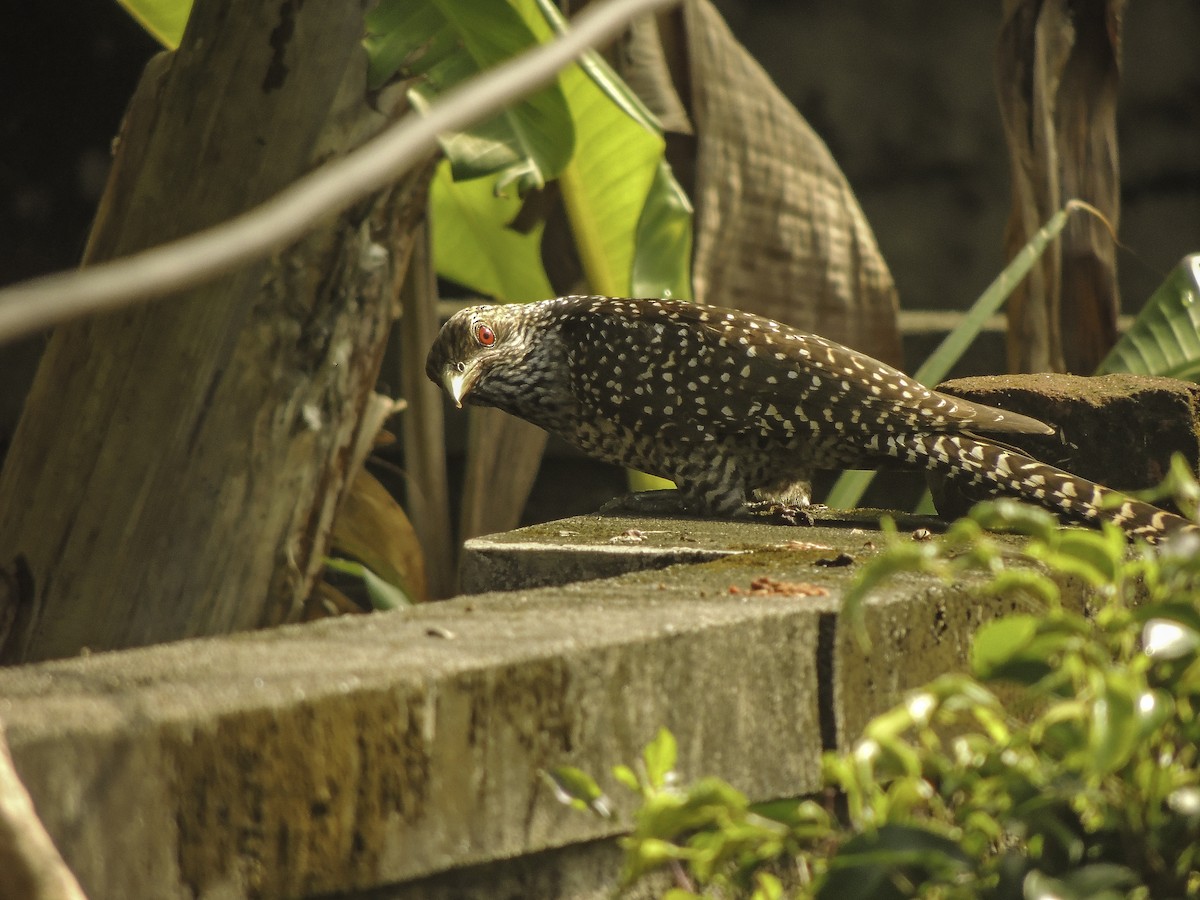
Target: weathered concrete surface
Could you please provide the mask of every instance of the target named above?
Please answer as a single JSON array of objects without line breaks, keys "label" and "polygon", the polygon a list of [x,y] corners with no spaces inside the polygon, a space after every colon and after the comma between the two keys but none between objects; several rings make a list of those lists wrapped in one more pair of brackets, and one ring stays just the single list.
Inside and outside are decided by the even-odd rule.
[{"label": "weathered concrete surface", "polygon": [[[615,837],[582,843],[484,864],[456,869],[403,884],[393,885],[325,900],[499,900],[531,900],[535,898],[581,900],[614,900],[614,889],[624,856]],[[621,900],[658,900],[674,883],[668,872],[648,878],[620,894]]]},{"label": "weathered concrete surface", "polygon": [[[460,589],[468,594],[539,587],[661,568],[681,563],[706,562],[741,553],[779,546],[789,541],[807,541],[814,532],[809,526],[786,527],[759,521],[727,521],[681,517],[652,517],[595,513],[466,540],[460,558]],[[834,545],[845,539],[846,530],[865,528],[874,531],[882,514],[893,516],[903,528],[942,529],[944,521],[878,510],[834,510],[814,507],[809,514],[816,528],[837,529],[833,537]]]},{"label": "weathered concrete surface", "polygon": [[52,837],[91,897],[375,896],[491,898],[502,883],[522,897],[598,897],[612,885],[611,849],[593,843],[621,827],[561,807],[538,776],[539,769],[570,763],[597,775],[623,813],[629,801],[607,776],[614,763],[632,761],[661,724],[678,736],[682,777],[719,774],[756,799],[804,794],[818,787],[820,751],[847,741],[863,721],[933,675],[961,665],[971,630],[1005,608],[971,596],[969,581],[948,586],[904,578],[867,606],[876,650],[864,655],[838,625],[839,597],[861,562],[876,551],[877,533],[843,528],[757,527],[769,538],[718,561],[551,588],[473,596],[417,609],[43,664],[0,672],[0,708],[17,766]]},{"label": "weathered concrete surface", "polygon": [[49,831],[91,897],[297,896],[370,887],[609,834],[618,828],[559,806],[537,775],[540,768],[571,763],[603,776],[616,761],[631,761],[661,723],[679,735],[684,773],[719,772],[758,798],[811,789],[817,776],[816,616],[805,599],[697,598],[694,581],[658,589],[645,583],[611,582],[515,595],[472,598],[415,610],[33,666],[0,673],[0,706],[17,766]]}]

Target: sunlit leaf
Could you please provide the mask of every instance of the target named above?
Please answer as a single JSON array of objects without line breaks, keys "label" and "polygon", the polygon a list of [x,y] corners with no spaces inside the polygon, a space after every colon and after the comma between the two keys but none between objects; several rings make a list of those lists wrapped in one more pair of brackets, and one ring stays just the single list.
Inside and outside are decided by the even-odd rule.
[{"label": "sunlit leaf", "polygon": [[364,566],[360,574],[365,586],[373,608],[379,610],[389,610],[403,608],[414,604],[414,599],[399,586],[389,582],[379,576],[369,568]]},{"label": "sunlit leaf", "polygon": [[971,648],[971,667],[982,678],[993,677],[993,673],[1003,670],[1022,655],[1037,635],[1039,619],[1028,615],[1012,615],[983,624],[976,633]]},{"label": "sunlit leaf", "polygon": [[192,0],[117,0],[120,4],[139,24],[166,48],[171,49],[177,48],[182,37],[192,6]]},{"label": "sunlit leaf", "polygon": [[675,179],[665,160],[660,160],[637,225],[635,257],[631,277],[631,294],[636,297],[692,299],[691,270],[693,228],[692,205]]},{"label": "sunlit leaf", "polygon": [[575,119],[578,140],[587,152],[578,154],[559,176],[562,196],[581,263],[592,291],[615,296],[629,296],[639,219],[656,174],[664,146],[661,138],[639,127],[614,106],[581,71],[563,72],[563,80]]},{"label": "sunlit leaf", "polygon": [[1053,534],[1062,530],[1062,524],[1051,512],[1013,499],[1005,497],[994,500],[982,502],[973,507],[970,514],[971,518],[987,529],[1014,531],[1049,543]]},{"label": "sunlit leaf", "polygon": [[665,728],[660,728],[655,737],[646,747],[643,755],[646,766],[647,776],[650,785],[657,788],[662,787],[666,782],[669,775],[675,768],[677,757],[677,746],[673,734]]},{"label": "sunlit leaf", "polygon": [[782,900],[785,896],[783,885],[779,878],[765,872],[759,872],[756,876],[756,886],[750,900]]},{"label": "sunlit leaf", "polygon": [[619,783],[633,791],[640,793],[642,786],[632,768],[623,764],[619,764],[613,767],[613,773],[614,777]]},{"label": "sunlit leaf", "polygon": [[545,780],[553,789],[556,799],[565,804],[583,810],[590,811],[603,818],[611,818],[612,812],[608,800],[594,779],[584,771],[570,766],[561,766],[541,773]]},{"label": "sunlit leaf", "polygon": [[1105,773],[1112,772],[1124,765],[1140,740],[1141,734],[1136,718],[1137,704],[1129,679],[1117,672],[1104,679],[1104,691],[1091,704],[1092,719],[1089,737],[1090,762],[1098,772]]},{"label": "sunlit leaf", "polygon": [[326,568],[361,580],[373,608],[382,611],[402,608],[414,605],[414,600],[400,587],[382,578],[366,566],[358,562],[334,557],[326,557],[325,562]]},{"label": "sunlit leaf", "polygon": [[[625,297],[631,294],[634,257],[640,219],[663,157],[664,143],[653,121],[638,111],[644,109],[597,56],[590,60],[590,72],[574,64],[559,75],[569,104],[576,133],[576,153],[560,179],[563,199],[585,276],[593,291]],[[520,0],[517,5],[540,40],[549,40],[562,26],[562,20],[538,0]]]},{"label": "sunlit leaf", "polygon": [[942,567],[935,544],[927,542],[895,542],[896,529],[894,522],[887,516],[880,521],[882,531],[892,542],[887,552],[872,558],[863,566],[843,596],[841,608],[841,617],[850,628],[859,646],[864,650],[870,650],[871,642],[865,623],[865,603],[870,594],[889,579],[900,573],[940,571]]},{"label": "sunlit leaf", "polygon": [[[413,80],[409,95],[416,108],[422,108],[451,88],[536,45],[537,39],[522,17],[510,4],[493,0],[383,0],[366,15],[370,86],[377,88],[394,78]],[[440,141],[457,180],[499,173],[501,185],[516,181],[520,191],[541,186],[558,174],[571,158],[574,142],[572,117],[557,81],[464,132],[442,135]]]},{"label": "sunlit leaf", "polygon": [[[600,53],[592,49],[584,52],[579,60],[578,65],[596,84],[617,107],[647,130],[661,134],[662,128],[654,114],[644,105],[640,99],[611,68]],[[536,7],[552,31],[561,35],[570,29],[565,18],[552,0],[534,0]]]},{"label": "sunlit leaf", "polygon": [[438,168],[431,187],[430,202],[433,247],[438,271],[443,276],[488,296],[507,301],[522,301],[547,297],[553,293],[541,262],[540,246],[543,224],[538,224],[528,233],[523,234],[506,227],[520,209],[520,200],[515,196],[496,198],[487,180],[454,182],[447,164],[443,162]]},{"label": "sunlit leaf", "polygon": [[1193,254],[1183,259],[1151,297],[1130,328],[1099,366],[1098,374],[1121,372],[1166,376],[1192,381],[1200,381],[1200,254]]},{"label": "sunlit leaf", "polygon": [[[636,216],[634,240],[636,252],[626,293],[638,297],[691,298],[692,205],[662,156],[662,141],[656,141],[653,157],[622,159],[621,181],[635,176],[639,190],[642,173],[636,171],[644,164],[654,165],[653,179]],[[588,180],[598,168],[611,169],[613,161],[609,148],[624,148],[629,140],[644,141],[644,135],[661,136],[662,128],[655,117],[596,51],[587,51],[580,60],[577,69],[563,75],[574,110],[591,109],[591,114],[575,121],[579,136],[576,157],[583,161],[590,155],[607,156],[606,160],[581,162],[581,176]],[[552,31],[560,34],[567,28],[565,19],[550,0],[534,0]],[[596,93],[572,82],[580,71],[607,100],[605,122],[596,120]],[[596,277],[595,289],[606,293],[621,282],[612,273]],[[589,269],[585,259],[585,269],[593,280],[595,264]],[[619,226],[626,229],[631,222],[622,218]],[[611,191],[604,191],[598,198],[612,197]],[[577,233],[581,226],[572,220]]]},{"label": "sunlit leaf", "polygon": [[1056,568],[1064,573],[1079,576],[1095,587],[1112,583],[1118,567],[1123,560],[1125,552],[1125,538],[1117,532],[1115,544],[1109,533],[1072,528],[1063,530],[1052,552]]}]

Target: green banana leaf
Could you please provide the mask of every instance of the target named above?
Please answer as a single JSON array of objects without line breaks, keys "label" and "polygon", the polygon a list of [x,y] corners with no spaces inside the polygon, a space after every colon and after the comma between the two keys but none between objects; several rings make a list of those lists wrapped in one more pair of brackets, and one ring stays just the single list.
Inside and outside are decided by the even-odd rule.
[{"label": "green banana leaf", "polygon": [[1186,256],[1153,294],[1132,325],[1101,363],[1097,374],[1122,372],[1166,376],[1194,382],[1200,381],[1200,253]]},{"label": "green banana leaf", "polygon": [[[415,107],[421,109],[433,101],[438,95],[531,47],[538,41],[521,14],[508,3],[497,0],[382,0],[367,16],[368,84],[376,90],[392,79],[417,79],[407,94]],[[499,173],[500,189],[515,181],[521,192],[538,187],[557,176],[571,159],[574,142],[572,117],[560,84],[554,83],[466,131],[443,135],[440,143],[459,181]]]}]

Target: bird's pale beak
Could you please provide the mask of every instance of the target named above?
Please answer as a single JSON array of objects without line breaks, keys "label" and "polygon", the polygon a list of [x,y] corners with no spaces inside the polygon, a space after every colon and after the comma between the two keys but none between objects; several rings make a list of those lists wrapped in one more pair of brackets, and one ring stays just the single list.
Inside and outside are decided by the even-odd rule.
[{"label": "bird's pale beak", "polygon": [[455,403],[457,408],[461,408],[463,399],[474,385],[478,375],[478,366],[469,364],[465,370],[460,372],[454,365],[448,365],[443,369],[442,382],[444,387]]}]

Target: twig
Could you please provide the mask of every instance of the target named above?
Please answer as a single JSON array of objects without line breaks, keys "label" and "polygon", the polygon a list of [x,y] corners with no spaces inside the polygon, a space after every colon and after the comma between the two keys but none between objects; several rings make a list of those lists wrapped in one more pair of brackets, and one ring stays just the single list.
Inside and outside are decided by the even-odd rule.
[{"label": "twig", "polygon": [[3,723],[0,723],[0,897],[25,897],[29,900],[87,900],[77,881],[62,859],[38,817],[30,796],[18,777],[5,739]]},{"label": "twig", "polygon": [[550,82],[558,71],[586,51],[615,37],[631,20],[674,4],[680,0],[609,0],[586,7],[573,21],[570,32],[483,73],[448,94],[423,114],[411,113],[357,150],[312,172],[257,207],[196,234],[113,261],[37,278],[0,290],[0,341],[16,338],[85,314],[126,307],[200,284],[278,250],[299,239],[316,221],[343,211],[367,195],[394,180],[435,148],[437,135],[467,127]]}]

